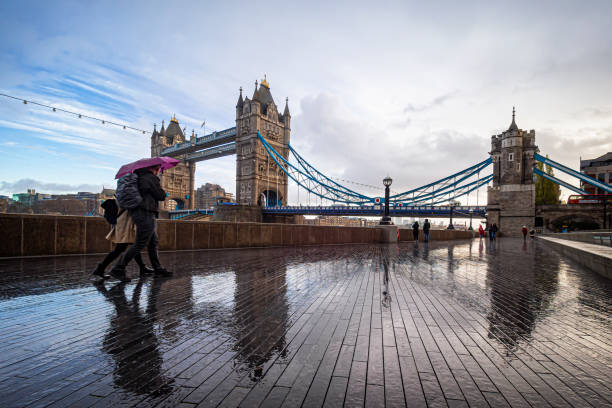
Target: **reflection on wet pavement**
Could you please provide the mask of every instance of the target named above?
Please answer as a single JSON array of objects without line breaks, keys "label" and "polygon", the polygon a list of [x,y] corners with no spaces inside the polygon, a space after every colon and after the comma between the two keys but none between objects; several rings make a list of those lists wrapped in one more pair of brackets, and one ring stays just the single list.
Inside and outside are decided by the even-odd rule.
[{"label": "reflection on wet pavement", "polygon": [[612,354],[610,322],[612,283],[533,241],[501,239],[495,243],[475,240],[446,243],[338,246],[220,251],[188,251],[162,254],[163,264],[175,271],[175,277],[135,279],[132,283],[91,282],[89,273],[101,258],[96,256],[0,260],[0,400],[3,406],[268,406],[612,406]]}]

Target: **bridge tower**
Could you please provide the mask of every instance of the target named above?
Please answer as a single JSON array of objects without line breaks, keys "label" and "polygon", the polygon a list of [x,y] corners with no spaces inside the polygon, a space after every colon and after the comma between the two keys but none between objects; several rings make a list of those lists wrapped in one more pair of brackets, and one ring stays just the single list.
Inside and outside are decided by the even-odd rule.
[{"label": "bridge tower", "polygon": [[535,207],[535,186],[533,174],[533,169],[535,164],[534,153],[540,151],[535,143],[535,130],[530,130],[529,132],[519,129],[515,121],[515,111],[513,107],[511,126],[500,134],[491,136],[491,150],[490,154],[493,161],[493,183],[488,189],[487,211],[489,225],[497,224],[500,233],[506,236],[521,236],[521,229],[524,224],[530,229],[534,227]]},{"label": "bridge tower", "polygon": [[[168,193],[168,197],[160,206],[160,210],[190,209],[194,209],[194,188],[195,162],[182,162],[175,167],[164,172],[161,176],[161,184],[163,189]],[[155,125],[151,138],[151,157],[158,157],[163,149],[176,144],[185,142],[185,138],[184,131],[180,128],[178,120],[173,116],[166,130],[163,120],[160,131],[157,130]]]},{"label": "bridge tower", "polygon": [[260,86],[255,81],[255,90],[251,99],[247,97],[243,99],[241,87],[236,109],[236,199],[239,204],[250,205],[286,205],[288,196],[288,177],[267,154],[257,136],[257,130],[283,157],[288,158],[290,137],[290,116],[287,98],[283,114],[279,113],[270,91],[270,86],[267,79],[263,79]]}]

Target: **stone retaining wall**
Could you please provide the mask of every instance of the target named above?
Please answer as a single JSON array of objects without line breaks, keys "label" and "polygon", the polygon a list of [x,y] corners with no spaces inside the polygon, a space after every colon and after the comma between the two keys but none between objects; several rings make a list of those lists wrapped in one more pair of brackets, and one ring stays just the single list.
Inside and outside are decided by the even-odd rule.
[{"label": "stone retaining wall", "polygon": [[[382,241],[381,230],[377,228],[255,223],[214,222],[167,220],[158,221],[159,250],[180,250],[312,245],[364,243],[377,243]],[[34,215],[24,214],[0,214],[0,228],[2,235],[0,242],[0,257],[37,256],[104,253],[110,251],[113,245],[105,239],[110,227],[102,217]],[[430,240],[467,239],[473,237],[470,231],[432,230],[430,234]],[[400,241],[412,241],[412,230],[402,229],[400,233]],[[421,241],[423,236],[420,230]]]},{"label": "stone retaining wall", "polygon": [[[446,240],[463,239],[469,239],[473,237],[475,232],[470,231],[458,230],[430,230],[429,237],[430,241]],[[400,234],[399,241],[413,241],[413,233],[412,229],[399,229]],[[422,229],[419,229],[419,241],[423,241],[424,237]]]},{"label": "stone retaining wall", "polygon": [[612,230],[602,230],[600,231],[570,232],[571,233],[551,233],[543,234],[543,236],[547,236],[566,240],[589,243],[589,244],[593,244],[609,246],[612,244],[611,240],[612,238]]},{"label": "stone retaining wall", "polygon": [[[191,221],[158,220],[159,250],[179,250],[311,245],[360,243],[375,243],[380,241],[380,231],[374,228],[358,227],[315,226],[305,225]],[[0,214],[0,228],[2,235],[0,242],[0,257],[104,253],[111,249],[111,243],[105,239],[110,227],[102,217],[57,216],[18,214]]]},{"label": "stone retaining wall", "polygon": [[549,236],[542,236],[541,240],[552,246],[552,247],[565,256],[566,256],[607,278],[612,280],[612,250],[603,246]]}]

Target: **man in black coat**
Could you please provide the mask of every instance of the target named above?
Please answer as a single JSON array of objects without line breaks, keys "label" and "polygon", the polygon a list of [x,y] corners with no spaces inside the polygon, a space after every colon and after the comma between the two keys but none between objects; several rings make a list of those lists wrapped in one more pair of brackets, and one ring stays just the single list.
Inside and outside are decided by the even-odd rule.
[{"label": "man in black coat", "polygon": [[166,192],[162,189],[159,178],[157,176],[160,170],[160,165],[147,168],[134,171],[138,176],[138,187],[142,200],[137,208],[129,210],[129,213],[136,226],[136,238],[134,242],[117,263],[110,273],[114,277],[124,282],[128,282],[130,279],[126,277],[126,265],[146,246],[150,260],[156,275],[169,276],[172,274],[160,265],[157,249],[158,243],[158,237],[156,231],[156,219],[159,214],[159,201],[164,201],[166,197]]},{"label": "man in black coat", "polygon": [[424,241],[427,242],[429,241],[429,234],[430,228],[431,226],[429,221],[427,220],[429,219],[425,219],[424,226],[423,224]]},{"label": "man in black coat", "polygon": [[419,233],[419,225],[418,221],[415,221],[412,226],[413,232],[413,237],[415,241],[418,241]]}]

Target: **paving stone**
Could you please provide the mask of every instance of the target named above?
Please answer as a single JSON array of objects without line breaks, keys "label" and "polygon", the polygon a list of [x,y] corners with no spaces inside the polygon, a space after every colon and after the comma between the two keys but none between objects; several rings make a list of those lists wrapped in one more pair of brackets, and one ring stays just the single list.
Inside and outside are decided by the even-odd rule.
[{"label": "paving stone", "polygon": [[347,387],[348,382],[348,378],[344,377],[335,377],[335,376],[331,379],[329,387],[323,406],[327,408],[338,408],[343,406]]},{"label": "paving stone", "polygon": [[366,386],[367,364],[366,362],[354,361],[351,369],[345,401],[345,407],[363,407],[365,403]]},{"label": "paving stone", "polygon": [[367,384],[366,389],[366,393],[365,406],[369,408],[369,407],[376,408],[385,407],[384,391],[384,387],[379,385]]},{"label": "paving stone", "polygon": [[[101,256],[52,257],[31,259],[0,259],[0,399],[3,407],[133,406],[152,407],[240,406],[417,407],[612,407],[612,283],[535,240],[523,245],[522,240],[504,238],[495,243],[474,241],[397,244],[168,252],[161,254],[162,263],[176,274],[170,278],[138,278],[126,285],[111,281],[93,284],[90,275]],[[128,273],[136,275],[136,268],[130,265]]]},{"label": "paving stone", "polygon": [[402,375],[396,347],[384,347],[384,379],[385,401],[387,407],[405,407],[406,405],[402,380]]}]

